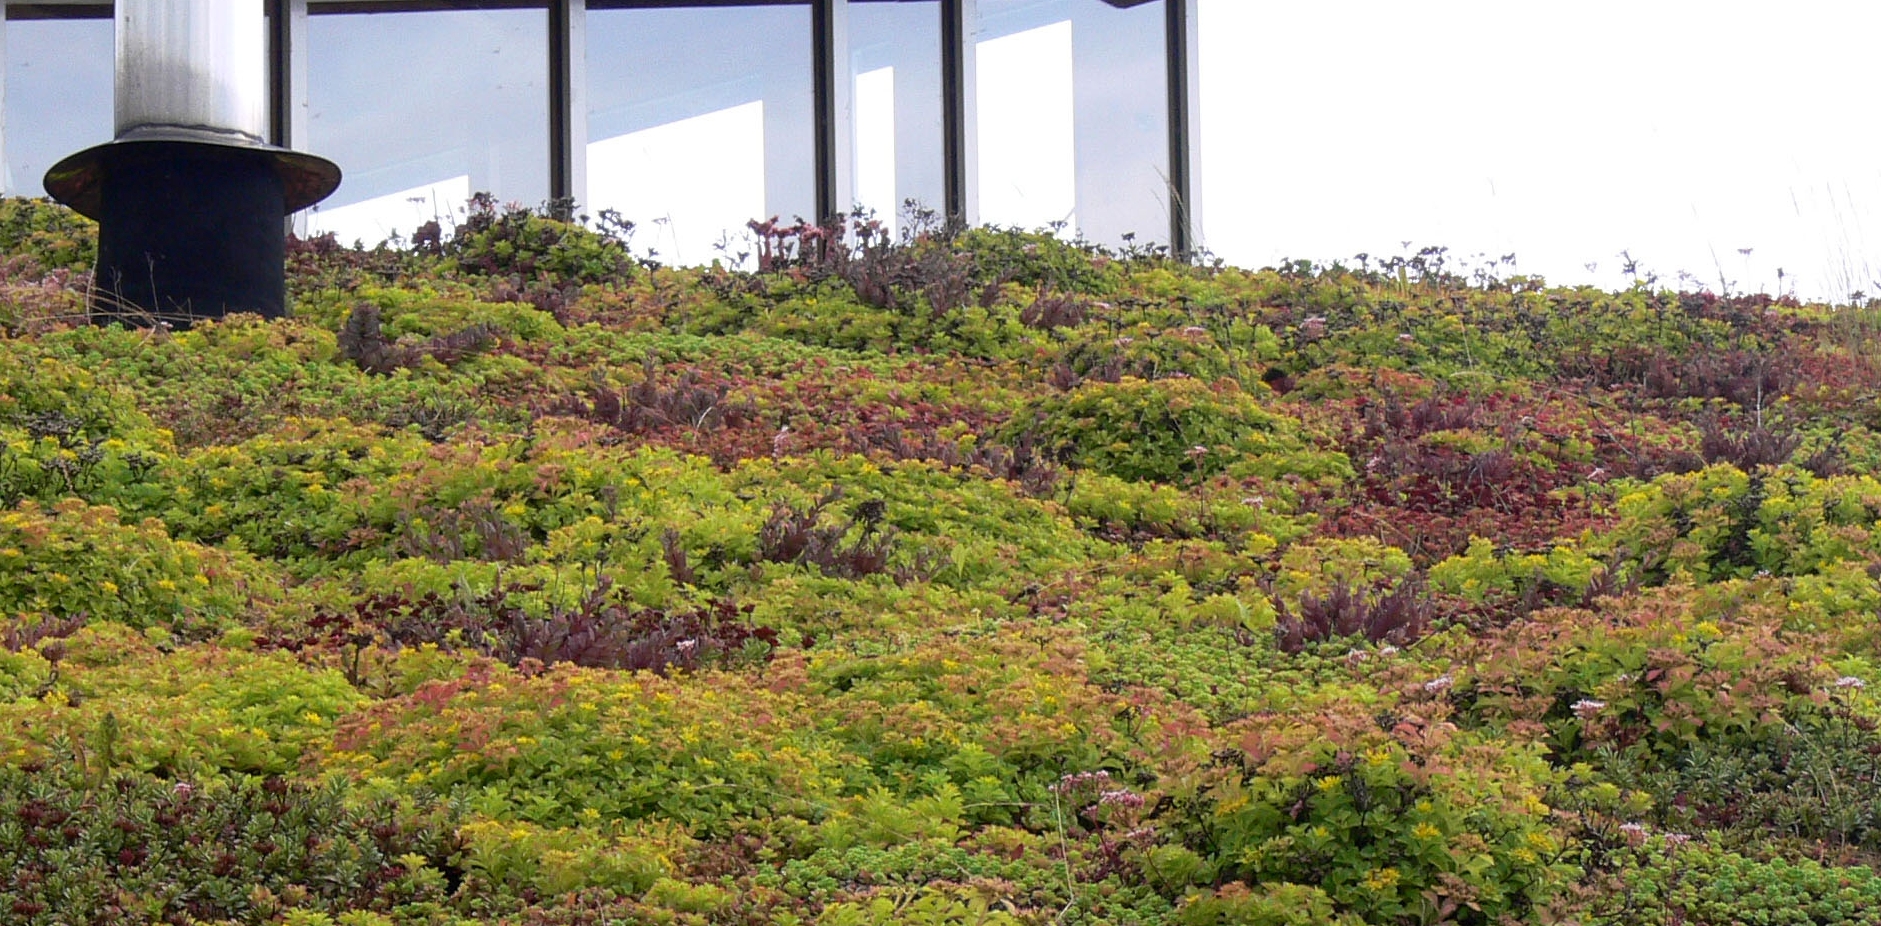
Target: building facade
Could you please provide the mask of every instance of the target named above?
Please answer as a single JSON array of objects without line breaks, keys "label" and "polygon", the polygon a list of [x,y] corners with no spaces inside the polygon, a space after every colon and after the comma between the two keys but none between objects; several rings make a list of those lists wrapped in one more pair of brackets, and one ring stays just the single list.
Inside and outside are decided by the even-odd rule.
[{"label": "building facade", "polygon": [[[980,223],[1057,228],[1098,243],[1189,246],[1196,226],[1194,0],[222,0],[265,4],[266,73],[272,142],[337,160],[346,176],[335,196],[299,218],[305,229],[369,243],[457,213],[475,191],[531,206],[566,199],[592,217],[608,210],[635,224],[634,245],[673,263],[699,263],[734,254],[748,219],[828,217],[866,208],[893,229],[926,215]],[[2,145],[8,194],[39,195],[43,171],[61,156],[112,137],[113,18],[109,3],[8,3]]]}]

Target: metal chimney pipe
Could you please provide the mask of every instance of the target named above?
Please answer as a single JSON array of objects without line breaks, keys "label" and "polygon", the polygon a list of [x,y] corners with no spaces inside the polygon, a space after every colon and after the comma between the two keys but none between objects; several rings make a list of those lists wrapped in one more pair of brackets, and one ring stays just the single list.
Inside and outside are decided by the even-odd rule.
[{"label": "metal chimney pipe", "polygon": [[99,253],[92,309],[94,321],[177,325],[239,311],[283,316],[285,217],[326,197],[339,185],[340,168],[325,159],[266,144],[266,39],[263,0],[116,0],[115,140],[69,156],[48,170],[44,185],[54,199],[99,222]]}]

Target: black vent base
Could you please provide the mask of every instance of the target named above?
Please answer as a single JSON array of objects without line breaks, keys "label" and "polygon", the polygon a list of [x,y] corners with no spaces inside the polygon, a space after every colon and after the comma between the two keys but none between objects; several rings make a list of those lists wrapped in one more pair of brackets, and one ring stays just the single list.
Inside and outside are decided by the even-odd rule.
[{"label": "black vent base", "polygon": [[264,153],[225,146],[179,142],[146,142],[111,146],[102,170],[99,248],[92,312],[94,321],[147,327],[162,323],[181,328],[196,320],[219,318],[231,312],[253,312],[272,319],[284,315],[285,194],[283,180]]}]

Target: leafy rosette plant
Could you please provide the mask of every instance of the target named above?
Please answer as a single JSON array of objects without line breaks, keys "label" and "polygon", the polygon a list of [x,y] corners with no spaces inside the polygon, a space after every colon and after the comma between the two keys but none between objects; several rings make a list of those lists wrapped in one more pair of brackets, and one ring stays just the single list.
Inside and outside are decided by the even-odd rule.
[{"label": "leafy rosette plant", "polygon": [[1309,479],[1350,474],[1343,455],[1314,449],[1298,421],[1267,407],[1230,380],[1207,383],[1189,377],[1149,381],[1127,377],[1115,383],[1091,382],[1063,395],[1037,400],[1016,414],[1010,430],[1037,429],[1042,450],[1075,466],[1124,479],[1189,485],[1220,473],[1275,477],[1286,473]]},{"label": "leafy rosette plant", "polygon": [[170,637],[154,630],[147,637],[119,624],[97,623],[53,644],[42,642],[37,649],[52,666],[35,689],[0,706],[0,754],[15,764],[37,763],[71,767],[97,778],[120,772],[179,774],[201,777],[289,773],[298,766],[303,755],[329,739],[335,719],[355,709],[364,699],[337,670],[305,671],[290,656],[205,645],[176,648]]},{"label": "leafy rosette plant", "polygon": [[146,480],[154,466],[173,448],[170,435],[159,429],[139,407],[131,390],[102,381],[77,363],[29,351],[0,352],[0,506],[30,498],[48,504],[72,495],[105,502]]},{"label": "leafy rosette plant", "polygon": [[530,676],[478,659],[454,677],[424,682],[410,694],[375,704],[342,721],[324,767],[371,786],[398,788],[419,786],[460,796],[486,815],[559,827],[610,819],[657,818],[679,822],[702,834],[725,834],[736,821],[776,814],[816,819],[842,791],[875,782],[872,776],[839,749],[819,723],[804,722],[823,714],[781,678],[770,688],[758,680],[725,673],[704,673],[696,680],[662,679],[649,673],[615,673],[562,666]]},{"label": "leafy rosette plant", "polygon": [[1761,599],[1742,587],[1714,591],[1653,590],[1598,612],[1562,609],[1540,612],[1487,640],[1459,689],[1466,713],[1480,721],[1529,735],[1544,732],[1560,759],[1569,760],[1601,747],[1640,748],[1670,757],[1702,741],[1749,742],[1813,707],[1812,695],[1820,696],[1819,677],[1827,672],[1806,641],[1782,633],[1782,600]]},{"label": "leafy rosette plant", "polygon": [[43,199],[11,197],[0,201],[0,252],[29,255],[47,267],[88,270],[96,263],[97,227],[93,221]]},{"label": "leafy rosette plant", "polygon": [[149,517],[136,524],[125,523],[115,509],[68,498],[47,510],[30,501],[0,515],[0,607],[12,613],[42,613],[63,616],[82,615],[141,628],[161,627],[188,635],[199,635],[242,619],[257,600],[267,601],[279,596],[279,577],[274,567],[248,556],[171,538],[161,521]]},{"label": "leafy rosette plant", "polygon": [[1222,754],[1227,764],[1195,794],[1189,813],[1166,818],[1215,864],[1220,879],[1320,886],[1339,909],[1376,923],[1449,921],[1486,924],[1533,914],[1577,875],[1543,797],[1556,777],[1539,748],[1457,729],[1437,709],[1422,716],[1389,712],[1374,716],[1361,704],[1346,702],[1307,716],[1267,713],[1229,725],[1221,732],[1239,746]]}]

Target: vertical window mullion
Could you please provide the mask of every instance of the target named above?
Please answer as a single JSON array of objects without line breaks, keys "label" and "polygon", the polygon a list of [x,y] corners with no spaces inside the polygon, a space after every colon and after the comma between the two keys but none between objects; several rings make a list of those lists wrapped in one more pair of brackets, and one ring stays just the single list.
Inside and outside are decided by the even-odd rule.
[{"label": "vertical window mullion", "polygon": [[290,0],[265,0],[268,37],[267,59],[268,101],[268,142],[287,148],[291,118],[291,83],[288,64],[291,54],[291,28],[288,24]]},{"label": "vertical window mullion", "polygon": [[974,91],[972,26],[977,20],[976,0],[942,0],[942,79],[944,87],[943,132],[946,151],[946,211],[949,222],[958,225],[973,225],[977,218],[975,119],[972,112]]},{"label": "vertical window mullion", "polygon": [[578,182],[584,164],[585,132],[577,132],[577,123],[585,113],[577,104],[585,49],[580,46],[585,17],[585,0],[548,0],[549,73],[547,82],[549,117],[549,184],[551,201],[571,202],[578,208],[583,193]]},{"label": "vertical window mullion", "polygon": [[1193,84],[1193,0],[1165,0],[1168,87],[1170,253],[1184,259],[1191,253],[1195,232],[1192,160]]},{"label": "vertical window mullion", "polygon": [[847,0],[812,0],[812,62],[816,188],[816,221],[823,222],[837,219],[847,212],[849,178],[847,148],[851,137],[847,87]]},{"label": "vertical window mullion", "polygon": [[574,200],[578,208],[586,208],[588,194],[588,175],[587,152],[589,139],[588,106],[587,29],[588,13],[586,0],[563,0],[567,5],[567,103],[568,187],[566,195]]},{"label": "vertical window mullion", "polygon": [[305,41],[308,11],[306,0],[267,0],[270,47],[268,51],[269,142],[277,146],[300,150],[305,147],[306,71]]},{"label": "vertical window mullion", "polygon": [[[307,81],[306,40],[308,17],[307,0],[267,0],[269,40],[267,70],[269,110],[269,142],[280,147],[303,151],[307,150]],[[287,216],[287,231],[299,235],[306,233],[306,218],[304,212]]]}]

